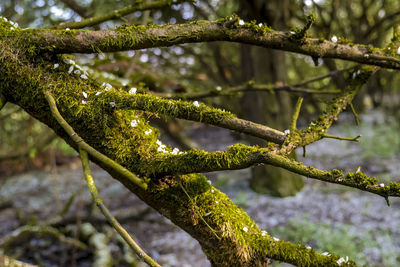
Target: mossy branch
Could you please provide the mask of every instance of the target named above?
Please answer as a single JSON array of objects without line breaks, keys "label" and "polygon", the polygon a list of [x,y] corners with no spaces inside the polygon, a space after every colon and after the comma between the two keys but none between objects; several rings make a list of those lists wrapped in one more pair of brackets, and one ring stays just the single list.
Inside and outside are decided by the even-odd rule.
[{"label": "mossy branch", "polygon": [[290,34],[278,31],[274,31],[264,25],[259,26],[254,23],[245,23],[241,25],[232,23],[232,16],[215,21],[196,21],[182,24],[170,25],[128,26],[113,30],[91,31],[72,30],[72,31],[40,29],[21,30],[15,38],[19,38],[23,42],[47,49],[57,53],[91,53],[100,51],[110,52],[177,45],[179,44],[220,41],[237,42],[286,51],[307,55],[317,58],[334,58],[395,69],[400,69],[400,58],[394,54],[389,54],[382,49],[374,48],[365,45],[337,43],[313,38],[304,38],[304,42],[300,44],[292,40]]},{"label": "mossy branch", "polygon": [[161,0],[159,1],[149,2],[145,2],[139,1],[135,3],[120,9],[115,10],[106,14],[98,16],[85,19],[78,22],[68,22],[55,25],[49,28],[58,29],[67,29],[65,28],[74,29],[79,29],[92,26],[97,25],[103,22],[116,19],[120,19],[122,17],[137,11],[142,11],[146,10],[159,9],[168,6],[172,4],[178,4],[184,2],[193,2],[193,0]]},{"label": "mossy branch", "polygon": [[57,121],[60,125],[76,143],[78,146],[86,151],[93,157],[105,164],[138,186],[143,189],[147,189],[147,184],[142,180],[125,168],[113,160],[109,158],[92,147],[85,142],[84,141],[63,118],[59,112],[57,108],[56,103],[53,97],[49,91],[46,91],[45,94],[46,100],[48,101],[52,114]]},{"label": "mossy branch", "polygon": [[330,78],[338,74],[339,73],[348,72],[354,69],[354,67],[349,67],[351,68],[340,69],[331,71],[326,74],[311,78],[307,80],[304,80],[294,85],[294,87],[302,87],[308,84],[323,80],[327,78]]},{"label": "mossy branch", "polygon": [[124,109],[141,110],[172,117],[206,123],[220,127],[229,129],[255,136],[266,140],[280,144],[284,142],[286,135],[279,131],[266,126],[249,121],[237,118],[232,113],[222,110],[209,107],[203,103],[164,99],[153,95],[143,94],[135,94],[133,95],[123,91],[116,93],[115,89],[108,92],[104,92],[98,97],[98,101],[101,101],[107,109],[111,105],[108,103],[115,103],[115,109]]},{"label": "mossy branch", "polygon": [[363,84],[369,79],[369,77],[379,69],[378,67],[365,66],[358,70],[354,70],[350,75],[347,88],[339,96],[332,100],[319,118],[310,123],[308,127],[297,132],[296,135],[291,134],[280,151],[280,153],[288,155],[294,149],[298,147],[307,145],[322,139],[334,121],[337,120],[338,115],[351,103],[354,97]]},{"label": "mossy branch", "polygon": [[349,104],[349,105],[352,111],[355,121],[356,125],[359,125],[360,123],[359,116],[354,107],[352,103]]},{"label": "mossy branch", "polygon": [[296,129],[297,131],[297,126],[296,126],[300,111],[303,100],[303,98],[301,97],[299,97],[295,106],[292,117],[290,123],[289,128],[291,133],[295,133]]},{"label": "mossy branch", "polygon": [[292,40],[302,42],[300,43],[304,43],[305,42],[305,38],[307,34],[307,32],[311,27],[314,22],[315,22],[316,18],[315,14],[313,12],[307,16],[306,19],[306,25],[302,28],[295,28],[291,29],[292,33],[291,31],[292,37],[291,35]]},{"label": "mossy branch", "polygon": [[323,90],[319,89],[301,88],[308,84],[323,80],[327,78],[330,78],[338,73],[352,70],[354,67],[344,69],[332,71],[326,74],[311,78],[307,80],[302,81],[294,85],[290,85],[282,83],[259,84],[251,80],[237,86],[227,87],[218,86],[210,90],[205,92],[193,93],[175,94],[167,93],[153,93],[156,95],[164,98],[177,99],[193,100],[205,98],[209,97],[222,96],[229,95],[230,96],[240,92],[251,91],[257,91],[273,93],[277,91],[286,91],[292,93],[315,94],[337,94],[343,91],[337,89]]},{"label": "mossy branch", "polygon": [[148,160],[141,171],[150,176],[163,177],[161,176],[170,175],[227,170],[243,169],[261,163],[283,168],[292,172],[311,178],[331,183],[334,183],[357,188],[363,191],[367,191],[385,197],[391,196],[396,197],[400,197],[400,183],[393,183],[389,186],[381,187],[378,179],[369,177],[359,172],[346,174],[321,170],[310,166],[306,166],[301,163],[279,154],[272,149],[241,145],[232,145],[226,151],[207,152],[196,149],[192,149],[181,155],[171,155],[167,153],[161,153]]},{"label": "mossy branch", "polygon": [[[0,41],[0,47],[4,52],[0,54],[1,85],[0,89],[9,101],[22,107],[30,114],[47,125],[76,149],[84,142],[67,129],[65,120],[93,147],[136,173],[143,175],[145,166],[152,163],[155,157],[162,159],[164,153],[157,153],[158,132],[147,135],[141,131],[151,129],[138,112],[125,112],[109,107],[105,110],[103,103],[96,103],[96,92],[102,90],[98,83],[91,79],[85,79],[67,73],[70,64],[63,64],[62,61],[55,62],[44,56],[39,56],[6,41]],[[180,177],[189,193],[195,200],[201,213],[209,225],[219,233],[221,241],[217,239],[210,229],[201,223],[196,223],[195,214],[188,204],[187,198],[171,176],[165,176],[160,179],[152,179],[149,183],[149,189],[144,190],[106,163],[94,157],[87,151],[93,160],[140,198],[198,240],[209,259],[216,265],[237,265],[244,266],[265,265],[269,258],[279,260],[297,265],[322,266],[337,266],[338,256],[327,257],[303,246],[275,240],[262,232],[246,213],[234,204],[226,195],[211,187],[204,176],[197,174],[184,175]],[[53,92],[58,101],[56,106],[54,99],[50,106],[54,112],[49,112],[49,104],[43,93],[47,91]],[[132,119],[141,119],[139,127],[131,128]],[[183,163],[195,165],[200,162],[191,160]],[[65,121],[57,111],[58,106],[63,113]],[[166,166],[148,166],[161,169]],[[55,63],[59,64],[58,69],[53,68]],[[242,158],[241,153],[236,153],[238,158]],[[90,94],[87,99],[83,92]],[[203,215],[212,211],[210,216]],[[170,152],[165,155],[171,156]],[[83,103],[84,98],[87,102]]]},{"label": "mossy branch", "polygon": [[128,244],[131,249],[137,254],[139,258],[143,259],[149,266],[154,266],[158,267],[160,266],[156,261],[146,254],[142,248],[135,242],[129,234],[119,223],[104,204],[99,194],[92,176],[89,165],[89,161],[87,152],[80,147],[79,151],[86,181],[91,194],[93,199],[100,210],[106,218],[107,220],[120,235]]}]

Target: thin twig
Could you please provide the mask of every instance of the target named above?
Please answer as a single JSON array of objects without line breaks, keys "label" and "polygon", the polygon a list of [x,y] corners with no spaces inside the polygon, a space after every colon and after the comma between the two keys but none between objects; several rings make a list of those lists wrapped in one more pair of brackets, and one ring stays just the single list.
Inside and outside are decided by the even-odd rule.
[{"label": "thin twig", "polygon": [[359,116],[356,111],[352,103],[349,104],[349,105],[351,109],[354,116],[355,121],[356,125],[359,125],[360,124],[359,117]]},{"label": "thin twig", "polygon": [[290,128],[290,133],[294,133],[295,132],[297,128],[296,125],[297,121],[300,111],[303,100],[303,98],[301,97],[299,97],[294,109],[292,117],[290,123],[289,130]]},{"label": "thin twig", "polygon": [[222,240],[221,239],[216,232],[218,232],[212,228],[205,220],[203,216],[200,214],[200,210],[199,210],[197,205],[196,204],[190,196],[185,188],[182,184],[180,180],[179,183],[179,184],[182,190],[186,195],[191,203],[195,209],[197,213],[202,221],[213,233],[217,238],[218,240]]},{"label": "thin twig", "polygon": [[226,88],[217,87],[216,89],[210,90],[205,92],[195,93],[176,94],[166,93],[154,93],[154,95],[160,96],[166,98],[175,99],[179,99],[192,100],[220,96],[231,96],[243,92],[251,91],[264,92],[270,93],[280,91],[286,91],[292,93],[317,94],[336,94],[342,92],[339,90],[321,90],[315,89],[303,88],[282,84],[254,84],[250,81],[246,83],[238,86]]},{"label": "thin twig", "polygon": [[338,140],[353,141],[358,142],[359,138],[362,136],[360,135],[355,136],[357,137],[351,138],[343,137],[327,134],[325,134],[321,135],[325,138],[337,139]]},{"label": "thin twig", "polygon": [[156,261],[146,254],[142,248],[135,242],[129,234],[119,223],[104,204],[100,196],[93,179],[89,165],[89,161],[87,152],[82,148],[80,146],[79,151],[86,181],[91,194],[93,199],[100,210],[106,218],[107,220],[120,235],[128,244],[133,251],[137,254],[139,258],[143,259],[149,266],[153,266],[160,267],[160,266]]},{"label": "thin twig", "polygon": [[294,85],[294,87],[301,87],[307,85],[307,84],[322,80],[329,78],[338,73],[345,72],[343,71],[348,71],[352,69],[354,69],[354,67],[352,67],[348,68],[339,70],[335,70],[323,75],[312,78],[311,79],[300,82]]}]

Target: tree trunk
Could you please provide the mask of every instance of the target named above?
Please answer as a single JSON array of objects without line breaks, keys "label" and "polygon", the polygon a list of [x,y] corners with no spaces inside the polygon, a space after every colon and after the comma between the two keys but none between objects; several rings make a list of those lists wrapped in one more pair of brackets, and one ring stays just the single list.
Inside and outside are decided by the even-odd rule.
[{"label": "tree trunk", "polygon": [[[289,94],[285,92],[279,92],[275,94],[268,94],[257,92],[246,92],[242,100],[243,118],[262,124],[271,125],[273,128],[282,130],[287,129],[289,124],[292,106]],[[285,56],[283,52],[246,45],[241,45],[241,65],[243,70],[242,75],[243,82],[255,79],[256,82],[286,82],[286,75]],[[250,181],[250,185],[253,190],[259,193],[269,194],[273,196],[284,197],[294,195],[302,189],[304,185],[302,177],[289,171],[271,166],[262,165],[264,166],[256,166],[252,168],[252,176]],[[265,5],[258,1],[250,1],[242,2],[242,15],[248,20],[266,21],[270,26],[281,28],[284,15],[286,5],[282,5],[282,1],[270,1]],[[266,146],[266,142],[260,139],[252,137],[245,137],[252,145]]]}]

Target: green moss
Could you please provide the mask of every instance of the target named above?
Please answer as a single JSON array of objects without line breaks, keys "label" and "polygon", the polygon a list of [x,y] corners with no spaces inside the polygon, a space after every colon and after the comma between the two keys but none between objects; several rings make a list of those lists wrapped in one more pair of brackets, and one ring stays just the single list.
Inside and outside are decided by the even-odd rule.
[{"label": "green moss", "polygon": [[252,22],[245,22],[243,26],[253,31],[253,32],[265,35],[267,33],[271,33],[273,32],[272,28],[267,25],[264,23],[257,23],[257,21],[255,20],[250,21]]},{"label": "green moss", "polygon": [[180,118],[214,124],[226,118],[234,117],[233,113],[223,110],[209,107],[202,103],[197,106],[190,102],[179,100],[166,99],[156,96],[148,94],[137,94],[131,95],[124,91],[113,89],[101,95],[98,100],[103,106],[103,108],[110,108],[109,102],[115,102],[118,109],[133,109],[146,111],[161,115],[172,116],[170,117]]},{"label": "green moss", "polygon": [[354,183],[363,187],[372,186],[378,186],[379,181],[377,178],[368,176],[360,171],[353,173],[350,172],[346,174],[345,179],[347,179]]},{"label": "green moss", "polygon": [[316,18],[315,14],[312,11],[306,18],[306,25],[303,27],[299,27],[291,28],[288,34],[290,39],[290,40],[301,43],[302,44],[306,42],[306,38],[309,37],[311,37],[311,35],[308,35],[307,32],[311,27],[314,22],[315,22]]},{"label": "green moss", "polygon": [[337,169],[333,169],[331,172],[333,177],[339,177],[343,176],[343,171],[341,171]]},{"label": "green moss", "polygon": [[239,17],[238,15],[234,14],[224,18],[218,19],[217,22],[224,25],[225,26],[231,28],[246,28],[256,33],[264,35],[267,33],[272,33],[273,29],[266,24],[261,22],[257,22],[256,20],[252,20],[251,22],[246,22]]},{"label": "green moss", "polygon": [[197,149],[192,149],[181,154],[177,155],[171,155],[171,153],[154,153],[151,157],[147,158],[145,164],[140,165],[141,171],[139,172],[151,177],[155,175],[160,176],[175,174],[192,172],[213,170],[217,166],[222,169],[243,168],[244,159],[247,159],[259,151],[258,147],[248,146],[240,144],[232,145],[225,151],[208,152]]},{"label": "green moss", "polygon": [[[100,84],[91,79],[84,79],[73,73],[67,73],[72,64],[64,62],[65,57],[48,55],[33,57],[41,50],[34,45],[22,46],[18,41],[0,40],[0,93],[4,93],[7,99],[21,106],[29,113],[48,125],[69,142],[74,145],[52,116],[43,95],[44,90],[50,90],[54,96],[60,111],[64,118],[85,141],[98,150],[146,180],[146,175],[160,169],[183,170],[189,166],[204,164],[202,168],[217,164],[228,168],[240,164],[244,157],[252,156],[258,148],[241,145],[230,146],[225,152],[208,153],[200,150],[191,150],[184,154],[173,156],[168,153],[157,153],[158,146],[157,139],[159,135],[158,131],[150,126],[143,116],[145,111],[132,110],[132,103],[141,109],[172,116],[196,116],[195,119],[216,121],[233,115],[228,112],[212,109],[202,104],[198,107],[188,102],[167,100],[148,95],[131,95],[120,89],[105,90]],[[227,196],[211,186],[203,175],[199,174],[152,177],[148,191],[144,192],[134,187],[129,187],[153,206],[180,226],[198,238],[201,243],[219,242],[220,247],[228,247],[226,255],[217,255],[218,251],[207,251],[207,246],[202,247],[210,255],[216,255],[213,259],[241,264],[248,261],[253,256],[261,261],[269,256],[291,262],[296,262],[300,266],[309,264],[311,259],[324,263],[331,263],[336,259],[321,256],[307,250],[303,246],[282,242],[274,242],[271,237],[262,235],[260,230],[245,212],[237,207]],[[215,231],[222,239],[209,240],[211,236],[205,231]],[[213,230],[206,228],[199,218],[200,214]],[[190,200],[181,189],[180,182],[187,190]],[[139,121],[134,127],[130,126],[133,119]],[[60,64],[56,69],[53,64]],[[288,166],[294,161],[287,161]],[[115,102],[115,108],[110,103]]]},{"label": "green moss", "polygon": [[354,44],[351,40],[347,39],[344,37],[339,37],[338,43],[342,44],[346,44],[351,46],[355,45]]}]

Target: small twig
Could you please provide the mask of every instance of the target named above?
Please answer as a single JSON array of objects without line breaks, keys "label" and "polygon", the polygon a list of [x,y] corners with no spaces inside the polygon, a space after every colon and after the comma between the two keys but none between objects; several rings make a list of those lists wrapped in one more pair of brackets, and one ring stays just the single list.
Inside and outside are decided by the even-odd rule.
[{"label": "small twig", "polygon": [[[82,225],[83,205],[84,181],[81,178],[80,181],[78,192],[78,199],[76,215],[75,220],[75,227],[74,236],[76,239],[79,238],[79,235],[82,234]],[[76,267],[77,265],[77,247],[73,245],[71,253],[71,267]]]},{"label": "small twig", "polygon": [[216,232],[218,232],[215,230],[208,224],[200,213],[200,212],[196,204],[190,196],[185,188],[182,184],[181,181],[178,181],[179,184],[182,190],[186,195],[198,214],[201,220],[213,233],[217,238],[218,240],[222,240],[221,239]]},{"label": "small twig", "polygon": [[303,98],[301,97],[299,97],[294,109],[292,117],[290,122],[289,129],[291,134],[293,134],[296,130],[297,129],[296,125],[297,121],[300,111],[303,100]]},{"label": "small twig", "polygon": [[352,103],[349,104],[349,105],[351,109],[354,116],[355,121],[356,125],[359,125],[360,124],[359,117],[359,116],[356,111]]},{"label": "small twig", "polygon": [[46,99],[50,105],[50,109],[53,115],[62,128],[64,129],[78,146],[78,148],[81,148],[88,152],[89,155],[105,164],[113,169],[121,175],[129,180],[141,188],[145,190],[147,189],[147,184],[131,172],[113,160],[109,158],[95,149],[89,145],[75,132],[71,126],[67,123],[59,112],[57,108],[55,100],[50,92],[46,90],[45,95]]},{"label": "small twig", "polygon": [[91,194],[93,199],[100,210],[106,218],[107,220],[120,235],[128,244],[134,252],[150,266],[154,266],[161,267],[158,263],[144,252],[140,247],[132,238],[129,234],[119,223],[103,203],[95,184],[90,170],[89,164],[88,153],[82,148],[80,148],[79,151],[86,181]]},{"label": "small twig", "polygon": [[307,84],[322,80],[329,78],[333,76],[338,73],[348,71],[352,69],[354,69],[354,67],[352,67],[348,68],[339,70],[335,70],[323,75],[312,78],[308,80],[302,81],[292,86],[297,87],[301,87],[307,85]]},{"label": "small twig", "polygon": [[76,193],[72,193],[74,194],[71,194],[66,203],[63,207],[57,214],[56,216],[64,216],[69,210],[71,206],[75,199],[76,195]]},{"label": "small twig", "polygon": [[293,29],[294,34],[293,35],[293,39],[296,40],[301,40],[306,37],[307,33],[307,32],[311,27],[313,23],[314,23],[316,18],[314,13],[310,13],[306,18],[306,25],[302,28],[297,28]]},{"label": "small twig", "polygon": [[281,91],[286,91],[290,93],[316,94],[336,94],[342,92],[339,90],[324,90],[305,88],[301,88],[296,86],[292,86],[284,84],[255,84],[250,81],[241,85],[225,88],[220,88],[207,91],[206,92],[177,94],[163,93],[152,93],[155,95],[165,98],[175,99],[196,100],[211,97],[228,96],[232,96],[239,93],[251,91],[271,93]]},{"label": "small twig", "polygon": [[0,248],[4,248],[12,244],[12,242],[23,239],[27,235],[31,234],[50,235],[55,237],[61,242],[71,245],[75,245],[82,249],[87,249],[86,245],[80,241],[66,236],[57,229],[53,227],[49,226],[39,226],[26,225],[16,229],[8,235],[4,237],[0,240]]},{"label": "small twig", "polygon": [[306,157],[306,146],[301,147],[303,148],[303,157]]},{"label": "small twig", "polygon": [[353,141],[358,142],[358,139],[362,136],[361,134],[356,136],[357,137],[351,138],[343,137],[327,134],[325,134],[321,135],[325,138],[337,139],[338,140]]}]

